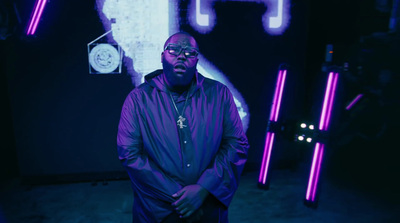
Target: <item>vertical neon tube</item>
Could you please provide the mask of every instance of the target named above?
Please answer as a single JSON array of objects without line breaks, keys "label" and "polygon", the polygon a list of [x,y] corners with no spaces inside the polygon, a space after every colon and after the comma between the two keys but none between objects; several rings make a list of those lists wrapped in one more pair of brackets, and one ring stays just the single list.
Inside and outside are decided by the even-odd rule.
[{"label": "vertical neon tube", "polygon": [[36,5],[35,3],[34,11],[30,20],[28,28],[27,35],[32,35],[35,33],[39,22],[45,6],[47,2],[47,0],[37,0]]},{"label": "vertical neon tube", "polygon": [[[330,72],[328,77],[322,109],[321,114],[319,126],[319,131],[327,131],[328,129],[332,111],[337,84],[339,74],[334,72]],[[314,203],[316,200],[317,189],[318,185],[321,166],[323,157],[324,149],[325,145],[318,141],[315,145],[312,163],[310,173],[306,194],[306,201]]]},{"label": "vertical neon tube", "polygon": [[279,71],[277,82],[275,88],[274,96],[273,98],[272,105],[269,118],[269,121],[273,121],[275,116],[276,109],[276,105],[277,101],[278,93],[279,88],[282,77],[282,71]]},{"label": "vertical neon tube", "polygon": [[274,133],[268,132],[267,133],[266,140],[265,142],[264,153],[263,157],[261,170],[259,178],[259,182],[265,185],[267,181],[267,176],[270,159],[272,148],[273,143],[274,139]]},{"label": "vertical neon tube", "polygon": [[[279,70],[273,100],[269,118],[270,123],[271,122],[275,122],[278,120],[280,107],[282,99],[283,91],[285,83],[286,78],[287,70]],[[267,179],[268,171],[270,161],[271,153],[273,146],[274,138],[275,134],[273,132],[267,131],[264,149],[263,153],[263,157],[261,167],[259,178],[259,183],[264,186],[268,183]]]},{"label": "vertical neon tube", "polygon": [[325,123],[328,106],[329,96],[330,98],[330,93],[332,85],[333,72],[330,72],[328,78],[327,85],[324,98],[322,110],[320,118],[319,127],[320,130],[323,130],[325,126]]},{"label": "vertical neon tube", "polygon": [[281,70],[281,79],[279,85],[279,93],[278,98],[276,103],[276,107],[273,121],[275,121],[275,123],[278,119],[278,117],[280,109],[282,97],[284,87],[286,76],[287,70],[283,70],[282,72]]},{"label": "vertical neon tube", "polygon": [[315,201],[317,184],[318,183],[320,170],[324,148],[324,144],[319,143],[317,142],[315,146],[312,164],[310,174],[306,195],[306,200],[308,200]]},{"label": "vertical neon tube", "polygon": [[325,125],[323,130],[327,131],[329,126],[332,110],[334,99],[336,91],[337,82],[338,78],[338,73],[335,73],[333,79],[333,81],[331,91],[329,95],[328,107],[325,121]]}]

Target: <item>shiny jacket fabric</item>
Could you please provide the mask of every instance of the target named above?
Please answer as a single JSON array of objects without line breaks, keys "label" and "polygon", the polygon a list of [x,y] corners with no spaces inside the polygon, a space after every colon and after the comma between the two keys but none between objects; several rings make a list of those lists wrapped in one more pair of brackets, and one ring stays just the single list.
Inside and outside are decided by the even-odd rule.
[{"label": "shiny jacket fabric", "polygon": [[172,101],[171,96],[164,83],[162,70],[157,70],[145,76],[145,82],[131,91],[123,104],[118,130],[117,143],[119,158],[130,177],[134,194],[133,217],[134,222],[159,222],[174,211],[171,204],[175,199],[171,196],[185,186],[193,184],[199,184],[210,192],[222,205],[226,211],[238,186],[239,179],[245,163],[247,159],[248,143],[238,112],[231,93],[227,87],[221,83],[204,77],[197,72],[195,76],[196,80],[192,84],[187,93],[177,97],[175,102],[180,114],[187,98],[187,103],[182,116],[186,118],[184,123],[187,127],[181,128],[177,126],[178,114]]}]

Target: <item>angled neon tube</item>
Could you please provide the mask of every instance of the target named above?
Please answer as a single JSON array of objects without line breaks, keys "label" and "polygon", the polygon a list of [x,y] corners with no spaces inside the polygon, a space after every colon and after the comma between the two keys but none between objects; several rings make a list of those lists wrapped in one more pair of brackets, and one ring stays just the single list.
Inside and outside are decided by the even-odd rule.
[{"label": "angled neon tube", "polygon": [[329,93],[327,113],[325,116],[324,124],[324,128],[321,130],[327,131],[329,126],[331,115],[336,89],[338,77],[338,73],[336,73],[332,75],[332,80],[333,78],[331,85],[330,93]]},{"label": "angled neon tube", "polygon": [[30,20],[28,28],[27,35],[34,35],[34,32],[35,34],[39,22],[43,12],[45,6],[47,2],[47,0],[37,0],[36,5],[35,3],[34,11]]},{"label": "angled neon tube", "polygon": [[346,110],[350,110],[363,96],[363,94],[359,94],[346,106]]},{"label": "angled neon tube", "polygon": [[[274,139],[275,133],[269,130],[266,132],[266,137],[264,149],[262,162],[258,181],[260,186],[267,188],[268,186],[268,170],[270,162],[271,153],[273,146]],[[275,89],[271,110],[270,111],[269,122],[277,122],[279,116],[279,112],[281,104],[284,87],[286,78],[287,70],[280,69],[279,71]]]},{"label": "angled neon tube", "polygon": [[[305,200],[306,204],[315,205],[316,201],[317,188],[318,186],[320,172],[323,156],[325,144],[321,142],[316,142],[314,149],[314,153],[309,177]],[[330,72],[328,77],[326,89],[320,118],[319,127],[319,131],[327,131],[328,129],[332,111],[337,84],[339,74],[334,72]]]},{"label": "angled neon tube", "polygon": [[324,144],[316,142],[315,149],[314,153],[313,158],[308,185],[306,195],[306,200],[311,201],[315,201],[316,196],[317,182],[318,184],[320,170],[324,148]]}]

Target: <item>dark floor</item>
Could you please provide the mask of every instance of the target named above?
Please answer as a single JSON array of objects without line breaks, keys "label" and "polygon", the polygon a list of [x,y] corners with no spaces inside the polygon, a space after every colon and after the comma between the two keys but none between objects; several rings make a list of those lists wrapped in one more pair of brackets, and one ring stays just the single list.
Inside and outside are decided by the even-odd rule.
[{"label": "dark floor", "polygon": [[[322,222],[326,223],[333,222],[400,222],[400,204],[398,200],[398,192],[374,190],[359,187],[361,186],[350,182],[333,180],[329,177],[321,177],[321,183],[319,201],[317,208],[308,208],[303,203],[308,179],[308,171],[292,171],[284,169],[270,170],[270,177],[271,181],[269,190],[262,190],[257,187],[258,172],[244,172],[239,188],[230,206],[229,215],[231,223],[298,222]],[[120,180],[94,184],[90,182],[80,183],[31,186],[22,185],[18,179],[14,179],[3,185],[0,200],[0,222],[15,223],[92,223],[131,222],[132,193],[129,181],[125,180]]]}]

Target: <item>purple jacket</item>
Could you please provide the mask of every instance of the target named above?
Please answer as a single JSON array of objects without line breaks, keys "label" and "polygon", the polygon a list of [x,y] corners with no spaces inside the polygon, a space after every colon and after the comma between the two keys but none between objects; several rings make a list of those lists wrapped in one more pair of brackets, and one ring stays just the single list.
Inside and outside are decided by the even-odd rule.
[{"label": "purple jacket", "polygon": [[239,179],[247,158],[247,153],[249,146],[238,112],[231,93],[227,87],[221,83],[204,77],[200,73],[195,74],[196,80],[188,90],[188,97],[184,94],[174,100],[181,114],[186,98],[188,99],[183,115],[187,119],[184,124],[188,126],[181,129],[177,126],[178,114],[172,101],[171,96],[164,83],[162,70],[157,70],[145,76],[145,82],[131,91],[123,104],[118,131],[117,142],[119,158],[130,176],[134,193],[133,218],[135,222],[158,222],[174,211],[171,204],[175,199],[171,196],[186,185],[198,184],[206,189],[227,208],[229,205],[238,186]]}]

